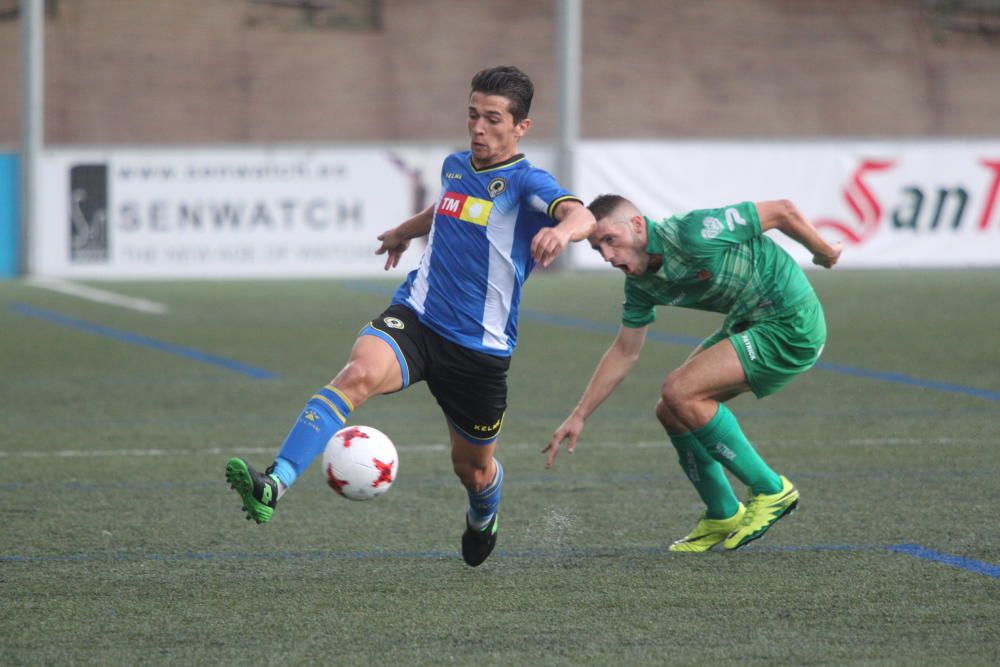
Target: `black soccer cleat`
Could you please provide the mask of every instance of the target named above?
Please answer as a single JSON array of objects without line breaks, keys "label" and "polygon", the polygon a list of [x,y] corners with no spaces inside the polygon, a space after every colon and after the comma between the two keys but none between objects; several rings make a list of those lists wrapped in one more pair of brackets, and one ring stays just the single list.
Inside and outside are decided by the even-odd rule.
[{"label": "black soccer cleat", "polygon": [[264,474],[259,473],[242,458],[232,458],[227,462],[225,475],[230,487],[238,493],[243,503],[243,508],[248,520],[252,519],[259,524],[264,523],[270,519],[276,506],[278,493],[277,479],[271,473],[273,467],[267,469]]},{"label": "black soccer cleat", "polygon": [[467,527],[462,537],[462,557],[468,565],[475,567],[484,562],[492,552],[496,544],[497,539],[498,521],[496,512],[490,522],[481,529],[473,529],[468,522],[468,516],[466,516]]}]

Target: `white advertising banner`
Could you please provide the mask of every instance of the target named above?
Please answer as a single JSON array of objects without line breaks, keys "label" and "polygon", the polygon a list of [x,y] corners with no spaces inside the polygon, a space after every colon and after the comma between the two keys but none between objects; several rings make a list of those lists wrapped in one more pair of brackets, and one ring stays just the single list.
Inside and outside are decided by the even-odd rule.
[{"label": "white advertising banner", "polygon": [[[437,174],[427,174],[431,158],[439,170],[444,149],[391,150],[375,148],[285,149],[231,149],[182,150],[132,149],[50,151],[43,160],[38,228],[33,230],[32,273],[76,278],[144,278],[365,276],[383,274],[384,256],[374,256],[378,235],[429,204],[438,193],[426,185],[437,181]],[[415,267],[420,255],[420,244],[415,242],[392,276]]]},{"label": "white advertising banner", "polygon": [[[844,243],[841,267],[923,267],[1000,266],[1000,140],[884,142],[852,141],[804,142],[582,142],[576,158],[577,192],[587,201],[601,193],[618,193],[632,200],[650,218],[660,218],[694,209],[715,208],[746,200],[791,199],[828,240]],[[582,244],[573,249],[575,264],[587,267],[606,266],[598,254]],[[812,259],[802,247],[775,231],[769,234],[805,266]]]}]

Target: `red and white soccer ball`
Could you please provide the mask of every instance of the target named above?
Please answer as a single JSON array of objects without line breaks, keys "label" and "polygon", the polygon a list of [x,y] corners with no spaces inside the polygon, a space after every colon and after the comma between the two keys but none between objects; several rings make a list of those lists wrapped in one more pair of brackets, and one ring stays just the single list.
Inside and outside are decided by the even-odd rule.
[{"label": "red and white soccer ball", "polygon": [[370,500],[386,492],[394,482],[398,469],[398,456],[394,444],[383,432],[368,426],[352,426],[341,429],[328,441],[323,456],[323,468],[329,486],[340,495],[351,500]]}]

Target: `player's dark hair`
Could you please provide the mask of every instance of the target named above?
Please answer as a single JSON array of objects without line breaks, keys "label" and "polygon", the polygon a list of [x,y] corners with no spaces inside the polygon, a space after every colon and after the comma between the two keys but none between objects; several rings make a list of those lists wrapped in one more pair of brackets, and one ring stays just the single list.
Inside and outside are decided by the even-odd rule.
[{"label": "player's dark hair", "polygon": [[603,194],[596,197],[587,207],[593,215],[595,220],[599,221],[609,216],[622,204],[630,204],[629,200],[617,194]]},{"label": "player's dark hair", "polygon": [[475,74],[471,82],[471,93],[478,92],[490,95],[496,95],[504,97],[509,100],[509,108],[515,124],[525,119],[529,115],[534,89],[532,81],[524,72],[513,66],[497,66],[481,70]]}]

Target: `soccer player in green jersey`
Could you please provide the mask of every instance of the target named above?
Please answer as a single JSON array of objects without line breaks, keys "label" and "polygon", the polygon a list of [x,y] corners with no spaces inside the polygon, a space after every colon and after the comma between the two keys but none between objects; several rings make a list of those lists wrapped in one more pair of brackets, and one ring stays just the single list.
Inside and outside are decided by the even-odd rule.
[{"label": "soccer player in green jersey", "polygon": [[[762,536],[776,521],[797,507],[799,492],[787,478],[773,471],[755,449],[724,402],[749,390],[759,398],[772,394],[816,363],[825,342],[826,328],[822,308],[806,276],[791,257],[763,233],[775,228],[806,247],[819,267],[832,268],[840,258],[841,246],[828,244],[790,201],[746,202],[718,209],[699,210],[657,221],[646,218],[629,200],[617,195],[600,195],[588,206],[598,222],[588,240],[604,259],[626,274],[622,324],[615,339],[598,364],[578,404],[543,449],[550,468],[564,440],[570,453],[575,449],[586,420],[616,388],[636,364],[657,305],[671,305],[725,314],[723,327],[703,341],[681,366],[667,375],[655,412],[678,454],[681,466],[708,508],[691,533],[670,545],[670,551],[703,553],[721,542],[726,549],[738,548]],[[724,470],[751,489],[746,506],[738,500]]]}]

